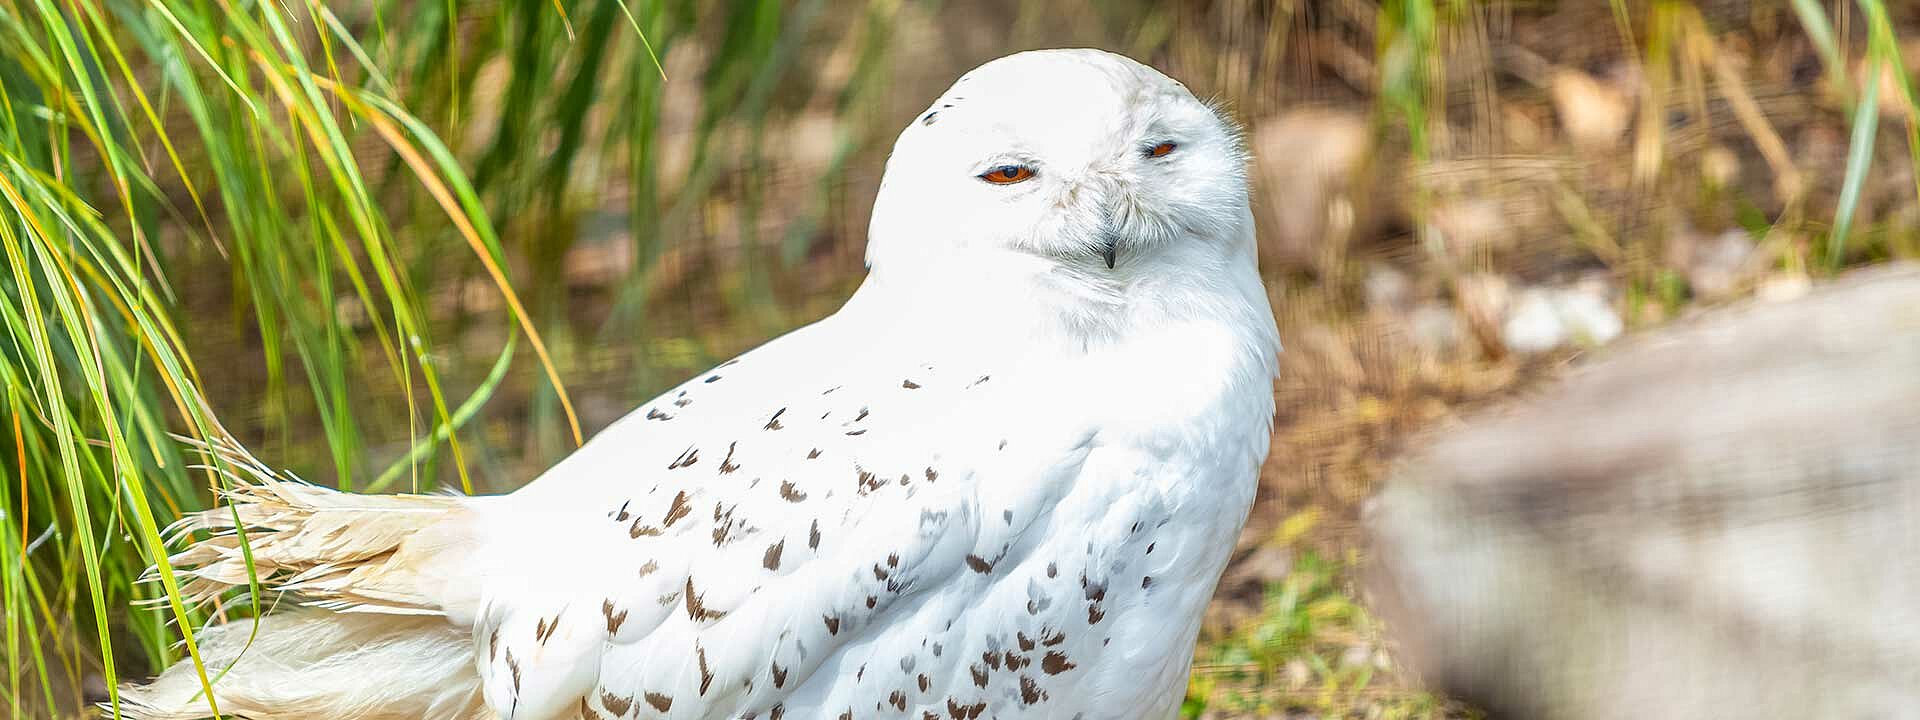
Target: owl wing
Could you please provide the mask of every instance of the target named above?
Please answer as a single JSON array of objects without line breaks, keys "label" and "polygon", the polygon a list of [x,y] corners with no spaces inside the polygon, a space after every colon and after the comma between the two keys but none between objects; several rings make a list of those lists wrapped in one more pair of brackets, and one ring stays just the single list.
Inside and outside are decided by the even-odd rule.
[{"label": "owl wing", "polygon": [[956,583],[979,582],[1015,542],[1012,517],[982,519],[982,477],[994,476],[993,493],[1023,493],[1024,498],[991,497],[990,507],[1047,508],[1077,474],[1092,432],[1053,433],[1045,440],[1017,422],[979,422],[997,404],[991,371],[890,360],[797,368],[800,358],[817,357],[833,335],[822,327],[815,337],[790,336],[687,382],[643,406],[524,490],[489,510],[497,569],[488,575],[476,636],[489,705],[508,717],[618,717],[641,705],[669,717],[733,716],[776,705],[864,630],[894,621],[919,593]]}]

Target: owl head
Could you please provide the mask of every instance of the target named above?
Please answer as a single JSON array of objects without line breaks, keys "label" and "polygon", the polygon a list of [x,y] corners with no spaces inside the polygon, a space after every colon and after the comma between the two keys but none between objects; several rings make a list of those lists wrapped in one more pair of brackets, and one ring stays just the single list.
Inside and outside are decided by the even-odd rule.
[{"label": "owl head", "polygon": [[867,262],[876,274],[940,266],[970,252],[1014,253],[1043,267],[1100,282],[1225,262],[1250,262],[1253,242],[1246,178],[1247,157],[1236,126],[1180,83],[1125,56],[1097,50],[1065,49],[1024,52],[993,60],[965,74],[902,131],[890,156],[872,219]]}]

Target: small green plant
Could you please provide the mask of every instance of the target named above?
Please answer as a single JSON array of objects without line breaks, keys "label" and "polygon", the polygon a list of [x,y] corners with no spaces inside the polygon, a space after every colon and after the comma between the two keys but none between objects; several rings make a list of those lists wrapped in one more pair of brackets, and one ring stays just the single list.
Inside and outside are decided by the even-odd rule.
[{"label": "small green plant", "polygon": [[1229,717],[1263,717],[1296,708],[1327,715],[1343,715],[1351,711],[1376,712],[1387,718],[1433,718],[1445,716],[1446,706],[1431,694],[1399,684],[1382,673],[1392,670],[1381,647],[1382,629],[1355,597],[1348,580],[1359,558],[1352,556],[1335,561],[1309,550],[1300,552],[1285,579],[1267,585],[1259,615],[1228,636],[1203,644],[1196,655],[1194,675],[1183,709],[1184,717],[1197,717],[1209,709]]}]

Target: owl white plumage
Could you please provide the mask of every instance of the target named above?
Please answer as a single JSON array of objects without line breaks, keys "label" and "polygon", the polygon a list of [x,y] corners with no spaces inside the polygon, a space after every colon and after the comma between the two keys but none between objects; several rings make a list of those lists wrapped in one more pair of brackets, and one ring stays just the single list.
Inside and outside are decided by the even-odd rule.
[{"label": "owl white plumage", "polygon": [[[1201,616],[1251,504],[1269,439],[1278,339],[1257,266],[1242,147],[1233,126],[1174,80],[1122,56],[1087,49],[1013,54],[967,73],[900,135],[871,219],[868,279],[840,311],[688,381],[628,415],[522,490],[496,497],[349,496],[274,477],[234,451],[254,478],[235,498],[259,572],[310,607],[266,616],[248,654],[232,661],[254,628],[242,621],[204,633],[211,664],[234,667],[215,688],[222,711],[254,717],[473,718],[1171,718],[1182,699]],[[228,509],[190,518],[185,528],[216,531],[176,557],[200,597],[247,580]],[[183,664],[126,696],[138,718],[196,717],[208,711],[192,666]]]}]

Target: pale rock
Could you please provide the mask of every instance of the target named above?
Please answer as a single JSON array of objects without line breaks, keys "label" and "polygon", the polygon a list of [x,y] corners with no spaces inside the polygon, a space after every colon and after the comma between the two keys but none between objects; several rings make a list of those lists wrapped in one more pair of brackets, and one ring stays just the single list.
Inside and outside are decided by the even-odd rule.
[{"label": "pale rock", "polygon": [[1509,351],[1524,354],[1534,354],[1549,351],[1560,346],[1568,340],[1568,332],[1556,308],[1553,293],[1545,288],[1528,288],[1520,293],[1502,327],[1502,342]]},{"label": "pale rock", "polygon": [[1412,281],[1406,273],[1388,265],[1380,264],[1370,267],[1362,284],[1368,310],[1399,313],[1407,308],[1410,302],[1412,290]]},{"label": "pale rock", "polygon": [[1462,345],[1468,331],[1459,314],[1445,304],[1435,301],[1419,303],[1406,314],[1405,321],[1409,341],[1418,350],[1431,356],[1443,357],[1454,352]]},{"label": "pale rock", "polygon": [[1744,230],[1733,229],[1693,243],[1682,267],[1689,285],[1697,295],[1708,299],[1724,297],[1735,291],[1746,273],[1746,269],[1755,249],[1755,244]]},{"label": "pale rock", "polygon": [[1771,275],[1763,279],[1756,289],[1756,294],[1760,299],[1770,302],[1784,302],[1797,299],[1807,294],[1811,289],[1811,280],[1804,273],[1788,272]]},{"label": "pale rock", "polygon": [[1549,90],[1561,124],[1575,144],[1589,150],[1610,148],[1618,143],[1629,125],[1634,105],[1626,94],[1582,72],[1563,70],[1554,74],[1550,82]]},{"label": "pale rock", "polygon": [[1704,150],[1700,159],[1700,170],[1703,180],[1713,188],[1728,188],[1738,181],[1741,170],[1741,163],[1737,155],[1725,146],[1713,145]]},{"label": "pale rock", "polygon": [[1509,249],[1517,244],[1518,236],[1513,220],[1498,200],[1480,197],[1471,197],[1436,203],[1428,214],[1428,226],[1437,236],[1448,255],[1457,261],[1468,261],[1484,253]]},{"label": "pale rock", "polygon": [[1263,250],[1282,263],[1303,264],[1311,262],[1325,242],[1338,242],[1350,236],[1361,219],[1353,199],[1374,147],[1366,119],[1357,113],[1319,109],[1301,109],[1256,124],[1250,135],[1256,183],[1264,209],[1261,217]]},{"label": "pale rock", "polygon": [[1590,720],[1626,718],[1912,718],[1920,707],[1920,529],[1920,373],[1920,266],[1906,264],[1860,271],[1787,302],[1752,301],[1632,338],[1519,402],[1472,416],[1396,462],[1392,477],[1365,513],[1372,542],[1368,599],[1391,633],[1396,663],[1421,685],[1481,708],[1491,717]]},{"label": "pale rock", "polygon": [[1603,345],[1618,337],[1624,330],[1624,322],[1608,298],[1606,287],[1596,287],[1592,280],[1565,287],[1533,287],[1520,291],[1502,327],[1502,340],[1507,349],[1520,354],[1536,354],[1571,345],[1584,346]]}]

